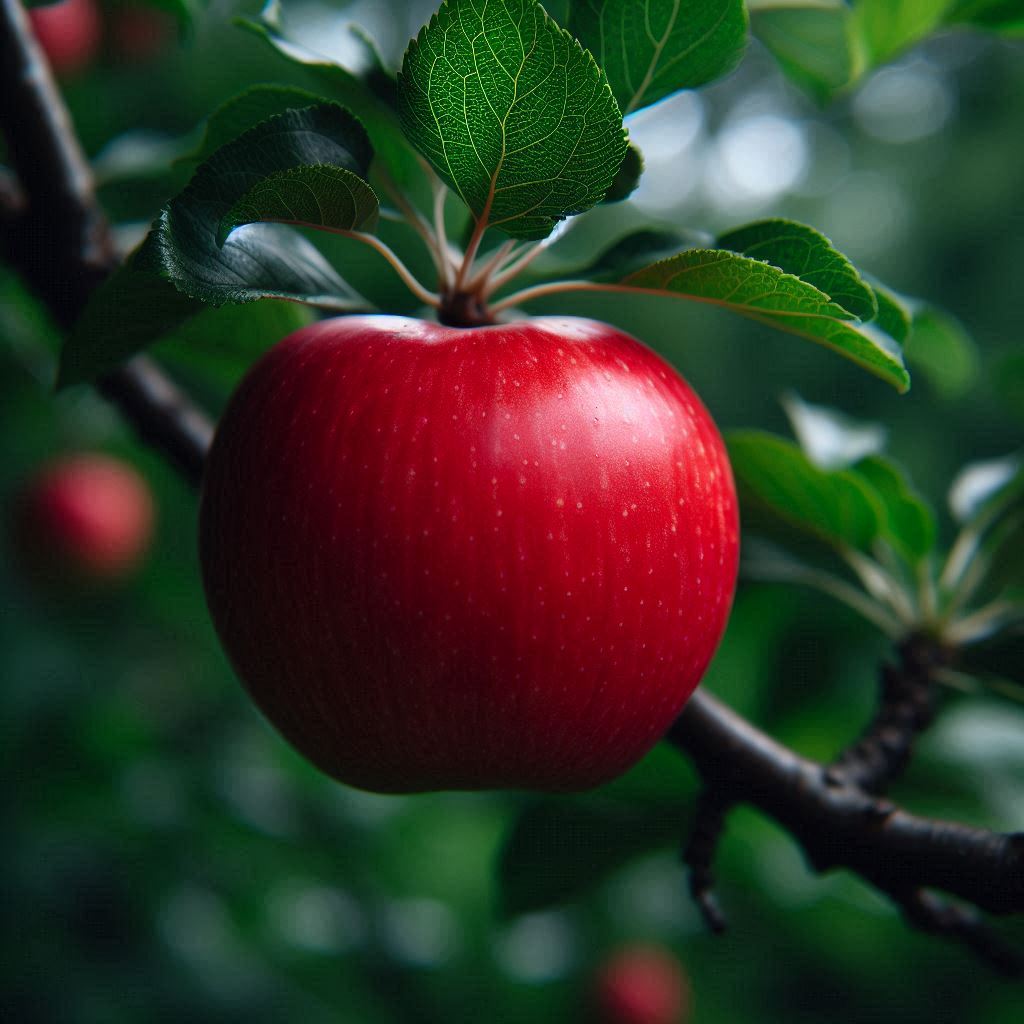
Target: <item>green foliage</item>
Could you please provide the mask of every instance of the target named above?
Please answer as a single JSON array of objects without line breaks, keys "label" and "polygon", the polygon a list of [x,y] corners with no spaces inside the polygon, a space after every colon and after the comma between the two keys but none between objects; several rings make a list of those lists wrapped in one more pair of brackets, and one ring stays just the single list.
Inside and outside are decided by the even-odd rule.
[{"label": "green foliage", "polygon": [[408,138],[469,207],[475,218],[519,239],[544,238],[561,218],[589,209],[607,194],[627,150],[620,114],[604,74],[587,51],[553,22],[536,0],[510,0],[489,4],[482,0],[447,0],[407,50],[398,82],[401,122]]},{"label": "green foliage", "polygon": [[369,135],[378,159],[385,165],[389,174],[400,184],[410,186],[421,173],[421,167],[405,142],[395,107],[395,85],[392,71],[384,67],[375,44],[354,23],[342,22],[340,26],[353,46],[347,48],[349,59],[343,65],[334,57],[310,49],[301,31],[302,19],[289,13],[296,8],[270,0],[257,19],[240,18],[238,24],[263,40],[291,65],[305,70],[315,77],[319,89],[343,105],[359,117]]},{"label": "green foliage", "polygon": [[[868,333],[852,322],[854,315],[825,293],[804,279],[770,264],[725,250],[693,249],[626,276],[620,283],[623,287],[719,304],[741,314],[829,347],[862,366],[904,392],[909,386],[909,379],[898,346],[887,337],[876,332]],[[830,255],[824,271],[831,272],[834,263]]]},{"label": "green foliage", "polygon": [[869,483],[851,470],[821,470],[795,444],[769,434],[753,431],[734,431],[727,436],[728,450],[742,500],[758,505],[786,522],[832,545],[867,551],[881,531],[880,503]]},{"label": "green foliage", "polygon": [[914,303],[910,329],[905,345],[905,354],[909,364],[924,375],[941,396],[949,398],[964,394],[976,380],[978,369],[977,356],[973,342],[966,330],[953,316],[928,303]]},{"label": "green foliage", "polygon": [[569,27],[592,52],[605,72],[624,115],[650,105],[675,92],[703,85],[730,72],[739,62],[746,48],[747,14],[743,0],[692,0],[686,4],[673,0],[571,0]]},{"label": "green foliage", "polygon": [[812,285],[854,316],[864,321],[873,320],[878,312],[878,304],[874,293],[848,259],[836,250],[825,236],[811,227],[790,220],[772,219],[731,230],[718,238],[719,246],[771,264]]},{"label": "green foliage", "polygon": [[290,110],[308,107],[321,102],[322,98],[307,90],[291,86],[259,84],[236,95],[219,106],[208,118],[200,144],[186,159],[197,164],[205,161],[221,148],[261,122]]},{"label": "green foliage", "polygon": [[[60,373],[62,386],[93,378],[175,328],[207,303],[246,302],[261,298],[287,298],[341,311],[367,307],[310,243],[290,229],[275,225],[253,225],[222,242],[232,218],[239,223],[236,204],[248,202],[248,214],[257,213],[247,195],[262,181],[282,171],[311,164],[334,168],[334,180],[328,189],[325,176],[315,183],[302,173],[310,202],[338,198],[337,181],[346,178],[362,181],[373,153],[365,133],[353,116],[336,105],[326,103],[281,113],[261,122],[215,152],[200,166],[188,187],[165,207],[143,246],[92,297],[65,348]],[[358,202],[331,206],[330,216],[353,218],[331,226],[353,225],[376,205],[368,186],[362,184]],[[264,208],[277,216],[282,212],[264,195]]]},{"label": "green foliage", "polygon": [[1015,34],[1024,33],[1024,7],[1016,0],[851,0],[750,0],[753,30],[774,55],[788,76],[824,103],[855,84],[870,71],[918,43],[943,26],[973,26]]},{"label": "green foliage", "polygon": [[269,175],[258,182],[230,208],[218,225],[217,243],[222,246],[232,231],[240,226],[258,222],[279,222],[338,230],[362,230],[376,224],[378,209],[377,198],[367,182],[347,169],[329,165],[306,165],[286,169]]}]

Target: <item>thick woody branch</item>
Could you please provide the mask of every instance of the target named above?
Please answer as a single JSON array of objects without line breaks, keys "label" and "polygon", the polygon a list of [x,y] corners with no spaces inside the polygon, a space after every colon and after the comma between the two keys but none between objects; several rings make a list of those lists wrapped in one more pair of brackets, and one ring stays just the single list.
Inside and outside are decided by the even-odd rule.
[{"label": "thick woody branch", "polygon": [[[756,806],[790,831],[818,871],[846,867],[891,896],[914,925],[960,939],[1009,974],[1020,970],[1020,960],[992,935],[973,907],[995,914],[1024,913],[1024,836],[998,834],[958,824],[917,817],[874,795],[900,771],[913,737],[930,717],[930,699],[923,699],[919,684],[926,683],[929,666],[910,662],[904,650],[907,687],[890,677],[882,710],[859,742],[831,768],[804,758],[776,742],[706,693],[694,694],[667,739],[694,761],[709,790],[702,800],[697,832],[685,854],[694,871],[693,888],[710,920],[719,920],[711,896],[711,862],[727,808],[741,801]],[[17,178],[0,207],[0,244],[5,258],[45,300],[57,321],[67,328],[75,321],[91,292],[115,264],[106,222],[96,202],[88,169],[63,104],[17,0],[0,0],[0,124]],[[210,422],[147,360],[137,360],[100,382],[101,391],[127,416],[145,440],[156,447],[194,483],[198,481],[212,432]],[[940,901],[932,891],[939,891],[971,905],[967,909]]]},{"label": "thick woody branch", "polygon": [[[935,889],[997,915],[1024,912],[1024,834],[1001,834],[957,823],[918,817],[831,774],[827,766],[805,758],[781,745],[704,692],[695,693],[668,734],[667,740],[692,759],[705,782],[715,788],[723,801],[749,803],[775,819],[793,835],[817,872],[840,867],[855,872],[905,908],[933,898],[922,894]],[[971,930],[962,914],[955,929],[945,929],[981,951],[980,927]],[[910,920],[924,922],[922,914]]]}]

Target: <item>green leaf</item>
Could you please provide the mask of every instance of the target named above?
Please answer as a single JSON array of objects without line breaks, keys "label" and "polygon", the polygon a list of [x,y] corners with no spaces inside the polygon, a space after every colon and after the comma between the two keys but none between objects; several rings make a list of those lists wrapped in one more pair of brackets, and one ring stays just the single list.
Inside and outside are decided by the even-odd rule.
[{"label": "green leaf", "polygon": [[948,24],[969,24],[1014,35],[1024,34],[1024,4],[1019,0],[958,0],[947,13],[945,19]]},{"label": "green leaf", "polygon": [[636,189],[644,170],[644,159],[640,150],[630,142],[610,188],[603,198],[602,203],[614,203],[627,199]]},{"label": "green leaf", "polygon": [[747,13],[743,0],[571,0],[568,28],[593,52],[607,76],[624,115],[650,105],[675,92],[699,86],[727,74],[740,62],[747,42]]},{"label": "green leaf", "polygon": [[302,9],[298,8],[294,17],[288,17],[278,0],[270,0],[257,20],[239,19],[238,24],[261,38],[283,58],[314,75],[330,96],[352,111],[362,122],[372,142],[377,158],[382,161],[398,184],[409,187],[423,178],[423,170],[415,154],[404,137],[395,108],[395,83],[390,71],[383,67],[376,49],[356,24],[349,25],[349,36],[354,45],[346,47],[346,60],[330,52],[322,53],[310,48],[307,33],[303,32]]},{"label": "green leaf", "polygon": [[852,315],[811,284],[768,264],[726,250],[692,249],[631,274],[620,282],[621,287],[719,304],[751,318],[831,348],[867,369],[903,392],[909,388],[909,378],[897,345],[879,332],[869,332],[849,323]]},{"label": "green leaf", "polygon": [[890,460],[879,455],[873,455],[858,462],[854,468],[855,472],[872,487],[879,498],[884,512],[882,534],[911,565],[920,562],[934,549],[936,538],[935,514],[913,490],[900,468]]},{"label": "green leaf", "polygon": [[[295,252],[280,252],[280,236],[266,235],[267,225],[257,232],[255,224],[237,233],[222,246],[217,243],[220,226],[235,205],[263,180],[284,171],[308,165],[328,165],[364,179],[373,154],[364,129],[352,114],[336,104],[321,104],[281,114],[262,122],[222,148],[201,165],[187,188],[166,206],[150,238],[161,272],[185,293],[213,304],[271,296],[301,300],[340,310],[352,309],[352,293],[344,285],[336,295],[337,275],[323,273],[323,265],[289,261]],[[276,243],[263,254],[259,242],[272,237]]]},{"label": "green leaf", "polygon": [[658,261],[678,254],[681,248],[697,243],[696,237],[691,239],[678,232],[644,228],[627,234],[599,253],[595,260],[581,271],[594,280],[615,280],[647,266],[653,261]]},{"label": "green leaf", "polygon": [[912,314],[905,300],[896,293],[877,282],[873,282],[872,287],[877,305],[878,311],[873,324],[901,345],[905,343],[910,331]]},{"label": "green leaf", "polygon": [[327,164],[355,177],[365,174],[372,152],[361,126],[349,112],[331,103],[288,111],[264,121],[220,149],[200,166],[188,187],[165,207],[140,250],[93,294],[63,351],[59,380],[61,386],[93,378],[174,329],[201,309],[203,303],[245,302],[270,297],[305,302],[342,312],[369,307],[338,275],[316,248],[293,229],[277,224],[250,224],[235,231],[222,246],[217,243],[220,225],[236,203],[268,176],[306,164]]},{"label": "green leaf", "polygon": [[942,25],[950,0],[855,0],[850,17],[850,27],[852,43],[866,69],[885,62],[926,37]]},{"label": "green leaf", "polygon": [[781,0],[777,3],[760,4],[752,12],[752,27],[755,34],[773,55],[787,76],[821,103],[827,102],[854,78],[854,65],[848,39],[848,8],[842,0],[813,0],[809,3],[796,5]]},{"label": "green leaf", "polygon": [[849,470],[869,490],[873,491],[881,516],[881,536],[911,564],[916,564],[934,548],[936,528],[933,513],[914,492],[902,471],[895,463],[880,454],[886,440],[886,430],[878,424],[859,422],[836,410],[804,402],[798,395],[788,395],[783,403],[802,450],[817,467],[826,470]]},{"label": "green leaf", "polygon": [[[60,388],[95,379],[152,343],[179,329],[183,324],[209,307],[177,289],[160,266],[151,238],[90,296],[89,302],[64,346],[57,382]],[[236,284],[240,302],[267,297],[322,296],[323,304],[342,312],[371,308],[336,273],[312,244],[288,227],[268,224],[242,228],[224,245],[227,256],[221,271],[227,275],[232,266],[245,275],[246,285]]]},{"label": "green leaf", "polygon": [[276,342],[312,321],[314,314],[310,308],[296,303],[277,300],[265,300],[260,302],[214,308],[205,306],[176,330],[161,339],[153,349],[153,355],[190,374],[197,374],[225,391],[232,389],[257,358]]},{"label": "green leaf", "polygon": [[835,249],[829,239],[812,227],[786,219],[768,219],[732,230],[718,238],[719,246],[769,263],[813,285],[854,316],[864,321],[871,321],[879,311],[874,292],[847,258]]},{"label": "green leaf", "polygon": [[225,102],[208,118],[202,140],[194,152],[190,153],[185,159],[199,163],[205,160],[216,151],[262,121],[290,110],[308,107],[319,103],[328,102],[324,98],[306,90],[290,86],[261,84],[244,91]]},{"label": "green leaf", "polygon": [[406,136],[465,202],[478,222],[487,223],[516,238],[544,238],[559,220],[592,207],[607,193],[624,158],[627,146],[620,113],[603,72],[571,36],[555,24],[535,0],[447,0],[407,49],[399,77],[399,111]]},{"label": "green leaf", "polygon": [[529,806],[518,817],[500,855],[498,866],[502,913],[508,916],[539,910],[573,899],[592,889],[616,869],[645,853],[677,843],[685,825],[677,802],[658,809],[595,799],[544,801]]},{"label": "green leaf", "polygon": [[369,185],[357,175],[343,168],[326,165],[295,167],[271,175],[254,185],[221,219],[218,229],[217,244],[223,245],[231,231],[242,225],[259,222],[278,222],[341,230],[361,230],[376,223],[379,206],[375,195]]},{"label": "green leaf", "polygon": [[929,304],[917,304],[913,309],[911,328],[904,347],[904,352],[908,363],[927,377],[939,394],[946,398],[954,398],[966,392],[975,381],[978,370],[977,354],[971,337],[953,316]]},{"label": "green leaf", "polygon": [[766,433],[751,431],[733,431],[726,438],[730,459],[739,489],[742,507],[748,503],[779,518],[784,522],[833,546],[867,550],[880,533],[881,525],[878,501],[871,488],[855,473],[848,470],[826,471],[815,466],[796,444]]}]

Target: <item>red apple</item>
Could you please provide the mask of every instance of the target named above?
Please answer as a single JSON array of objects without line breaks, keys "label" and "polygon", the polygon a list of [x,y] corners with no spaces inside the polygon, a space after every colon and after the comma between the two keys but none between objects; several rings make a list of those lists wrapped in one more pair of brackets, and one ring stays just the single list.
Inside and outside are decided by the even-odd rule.
[{"label": "red apple", "polygon": [[737,505],[728,459],[713,421],[690,388],[663,360],[627,334],[590,320],[547,318],[465,330],[386,315],[326,320],[283,339],[255,365],[229,404],[209,458],[201,510],[201,558],[209,607],[227,653],[258,705],[291,743],[324,771],[354,786],[387,792],[508,787],[567,792],[591,787],[621,773],[657,742],[696,686],[722,634],[734,590],[738,549]]},{"label": "red apple", "polygon": [[687,977],[675,957],[666,949],[656,946],[638,946],[624,949],[612,956],[599,970],[594,983],[593,1001],[599,1024],[682,1024],[689,1016],[691,999]]},{"label": "red apple", "polygon": [[106,455],[90,453],[60,459],[45,467],[27,486],[19,502],[17,535],[20,555],[38,577],[57,582],[98,584],[124,579],[137,567],[150,542],[155,514],[149,486],[130,465]]},{"label": "red apple", "polygon": [[94,59],[98,51],[101,39],[101,18],[95,0],[62,0],[62,2],[31,9],[29,15],[33,30],[55,73],[67,77],[84,70]]}]

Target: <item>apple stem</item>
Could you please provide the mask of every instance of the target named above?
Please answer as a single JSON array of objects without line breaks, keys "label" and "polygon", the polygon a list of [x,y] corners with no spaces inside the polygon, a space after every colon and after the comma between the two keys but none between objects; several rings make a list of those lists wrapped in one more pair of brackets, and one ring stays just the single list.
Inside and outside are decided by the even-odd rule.
[{"label": "apple stem", "polygon": [[442,296],[425,288],[389,246],[378,238],[368,233],[342,230],[335,232],[343,236],[351,238],[369,245],[384,257],[396,271],[403,282],[416,297],[426,304],[434,308],[440,308]]},{"label": "apple stem", "polygon": [[438,274],[439,284],[442,289],[448,284],[449,261],[447,257],[447,246],[427,220],[413,205],[383,166],[376,168],[380,182],[385,191],[394,202],[402,215],[402,220],[410,225],[420,236],[428,249]]},{"label": "apple stem", "polygon": [[503,266],[496,268],[499,272],[495,273],[486,281],[483,293],[485,297],[491,295],[507,282],[515,277],[524,270],[545,250],[546,246],[541,242],[529,243],[514,251]]},{"label": "apple stem", "polygon": [[600,291],[633,290],[618,288],[614,286],[586,280],[565,280],[550,282],[528,287],[505,297],[490,307],[492,313],[497,313],[509,308],[546,295],[566,292],[581,291]]},{"label": "apple stem", "polygon": [[466,291],[475,291],[482,295],[486,293],[486,285],[492,274],[505,264],[515,245],[514,241],[508,240],[503,243],[483,261],[480,267],[470,276],[465,285]]}]

